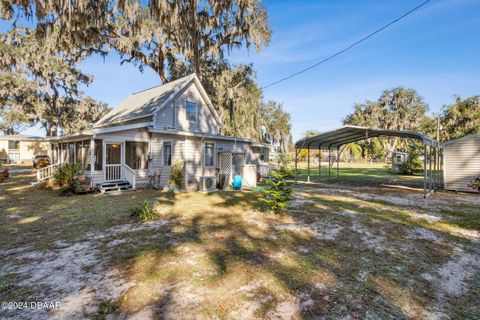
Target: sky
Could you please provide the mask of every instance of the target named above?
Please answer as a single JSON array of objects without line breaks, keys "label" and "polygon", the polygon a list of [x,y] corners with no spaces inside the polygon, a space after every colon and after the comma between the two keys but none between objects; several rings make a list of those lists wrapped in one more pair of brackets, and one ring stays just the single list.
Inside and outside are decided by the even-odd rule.
[{"label": "sky", "polygon": [[[429,113],[439,112],[443,106],[453,102],[455,94],[464,97],[480,94],[480,0],[431,0],[427,5],[384,31],[349,51],[322,65],[301,75],[264,90],[264,100],[274,100],[283,103],[284,108],[291,116],[293,139],[300,139],[307,129],[323,131],[341,126],[342,119],[353,110],[354,103],[377,99],[384,90],[400,86],[416,89],[430,106]],[[267,0],[262,3],[267,7],[272,34],[270,45],[258,53],[253,48],[249,51],[242,49],[232,52],[228,58],[233,63],[252,63],[257,73],[257,81],[261,87],[315,63],[344,48],[420,4],[424,0],[339,0],[305,1]],[[147,68],[143,73],[131,64],[120,65],[120,58],[115,52],[105,58],[94,56],[84,61],[81,66],[83,71],[94,76],[94,82],[83,91],[89,95],[114,107],[131,93],[160,84],[160,78]],[[31,127],[26,133],[43,135],[43,130]]]}]

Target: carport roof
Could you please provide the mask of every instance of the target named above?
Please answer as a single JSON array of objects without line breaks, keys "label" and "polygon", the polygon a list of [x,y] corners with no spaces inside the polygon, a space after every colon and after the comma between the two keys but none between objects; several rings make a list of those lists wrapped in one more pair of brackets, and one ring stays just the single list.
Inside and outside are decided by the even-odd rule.
[{"label": "carport roof", "polygon": [[432,146],[436,146],[440,145],[437,141],[421,133],[413,131],[407,131],[383,129],[347,125],[340,128],[322,133],[312,137],[302,139],[296,142],[295,148],[300,149],[308,149],[306,148],[315,149],[336,149],[345,144],[359,141],[371,138],[384,136],[408,138],[422,141],[423,144]]}]

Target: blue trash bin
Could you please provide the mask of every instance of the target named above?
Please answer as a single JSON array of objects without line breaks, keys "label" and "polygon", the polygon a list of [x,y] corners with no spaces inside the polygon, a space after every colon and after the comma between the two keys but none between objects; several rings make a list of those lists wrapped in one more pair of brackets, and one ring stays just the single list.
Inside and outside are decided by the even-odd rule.
[{"label": "blue trash bin", "polygon": [[235,175],[233,178],[233,189],[236,190],[241,190],[242,186],[242,177],[238,175]]}]

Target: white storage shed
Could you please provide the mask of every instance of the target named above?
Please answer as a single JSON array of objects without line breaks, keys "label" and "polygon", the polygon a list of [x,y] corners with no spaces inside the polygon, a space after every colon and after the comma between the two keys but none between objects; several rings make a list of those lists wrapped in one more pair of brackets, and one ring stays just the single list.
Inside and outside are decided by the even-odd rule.
[{"label": "white storage shed", "polygon": [[476,133],[455,140],[451,140],[443,144],[444,150],[444,184],[445,189],[466,192],[477,192],[470,189],[467,186],[475,176],[480,176],[480,133]]}]

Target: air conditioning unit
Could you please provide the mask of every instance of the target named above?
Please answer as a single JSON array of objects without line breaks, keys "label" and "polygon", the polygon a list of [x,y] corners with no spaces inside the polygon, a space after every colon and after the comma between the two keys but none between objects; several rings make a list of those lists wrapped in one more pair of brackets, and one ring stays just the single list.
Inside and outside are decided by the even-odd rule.
[{"label": "air conditioning unit", "polygon": [[202,176],[200,180],[200,191],[215,191],[216,189],[216,177],[214,176]]}]

